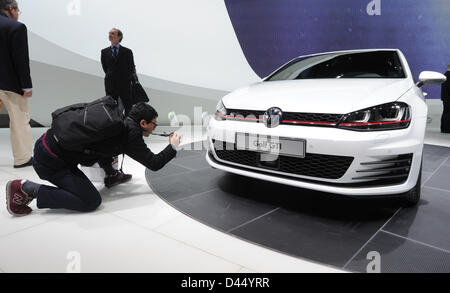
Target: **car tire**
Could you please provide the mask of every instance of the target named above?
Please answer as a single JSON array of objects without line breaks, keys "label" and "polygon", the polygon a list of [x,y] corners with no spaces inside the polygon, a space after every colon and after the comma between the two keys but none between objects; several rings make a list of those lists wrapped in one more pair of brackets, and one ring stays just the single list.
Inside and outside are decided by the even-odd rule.
[{"label": "car tire", "polygon": [[422,168],[422,163],[421,165],[420,172],[418,177],[417,182],[413,189],[412,189],[408,192],[406,192],[402,197],[401,207],[415,207],[420,200],[421,196],[421,188]]}]

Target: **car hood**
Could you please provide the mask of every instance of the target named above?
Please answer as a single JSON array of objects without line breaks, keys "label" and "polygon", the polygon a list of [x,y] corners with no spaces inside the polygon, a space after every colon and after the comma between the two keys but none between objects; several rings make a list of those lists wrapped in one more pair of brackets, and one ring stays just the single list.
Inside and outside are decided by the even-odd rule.
[{"label": "car hood", "polygon": [[223,102],[226,108],[233,109],[241,109],[265,111],[272,107],[277,107],[286,112],[328,113],[343,114],[373,106],[390,102],[396,101],[413,86],[413,82],[409,79],[322,79],[278,81],[261,82],[236,90],[224,97]]}]

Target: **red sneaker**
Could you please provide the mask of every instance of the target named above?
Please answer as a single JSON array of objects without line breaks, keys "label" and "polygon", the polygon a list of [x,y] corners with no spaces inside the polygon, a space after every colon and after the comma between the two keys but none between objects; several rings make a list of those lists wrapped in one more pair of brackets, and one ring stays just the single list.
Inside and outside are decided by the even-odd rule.
[{"label": "red sneaker", "polygon": [[27,205],[31,202],[33,198],[24,192],[21,187],[22,185],[21,180],[15,180],[13,181],[9,181],[6,186],[6,202],[8,211],[11,215],[18,216],[24,216],[29,214],[33,210]]}]

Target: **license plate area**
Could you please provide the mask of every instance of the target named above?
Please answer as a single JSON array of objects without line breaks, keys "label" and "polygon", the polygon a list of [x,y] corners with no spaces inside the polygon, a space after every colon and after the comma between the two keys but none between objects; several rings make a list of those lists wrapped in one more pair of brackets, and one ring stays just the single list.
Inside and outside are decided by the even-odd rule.
[{"label": "license plate area", "polygon": [[236,146],[237,150],[244,150],[253,151],[261,153],[259,157],[259,161],[269,164],[277,159],[280,159],[276,157],[281,155],[299,158],[304,158],[306,151],[306,140],[301,139],[261,135],[244,133],[236,133]]},{"label": "license plate area", "polygon": [[260,167],[268,169],[279,170],[280,168],[280,159],[279,155],[272,154],[260,153],[257,157],[257,163],[258,167]]}]

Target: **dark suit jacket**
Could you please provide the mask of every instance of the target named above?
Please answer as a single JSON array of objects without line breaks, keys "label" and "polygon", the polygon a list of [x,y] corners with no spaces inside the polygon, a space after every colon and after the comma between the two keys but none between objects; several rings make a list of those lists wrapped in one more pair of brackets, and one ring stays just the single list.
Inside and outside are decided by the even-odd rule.
[{"label": "dark suit jacket", "polygon": [[32,82],[30,73],[27,29],[25,25],[21,23],[9,18],[0,11],[0,90],[4,90],[14,92],[22,95],[23,93],[22,89],[32,88]]},{"label": "dark suit jacket", "polygon": [[447,71],[445,74],[445,75],[447,78],[446,82],[443,83],[441,89],[441,99],[444,101],[450,101],[450,71]]},{"label": "dark suit jacket", "polygon": [[[103,69],[105,73],[105,90],[107,95],[115,96],[119,96],[125,99],[129,98],[131,89],[130,86],[132,76],[134,72],[135,68],[134,60],[132,51],[126,47],[120,46],[118,56],[114,58],[112,55],[112,50],[110,46],[102,50],[101,55],[101,61]],[[128,102],[124,100],[124,103]]]}]

